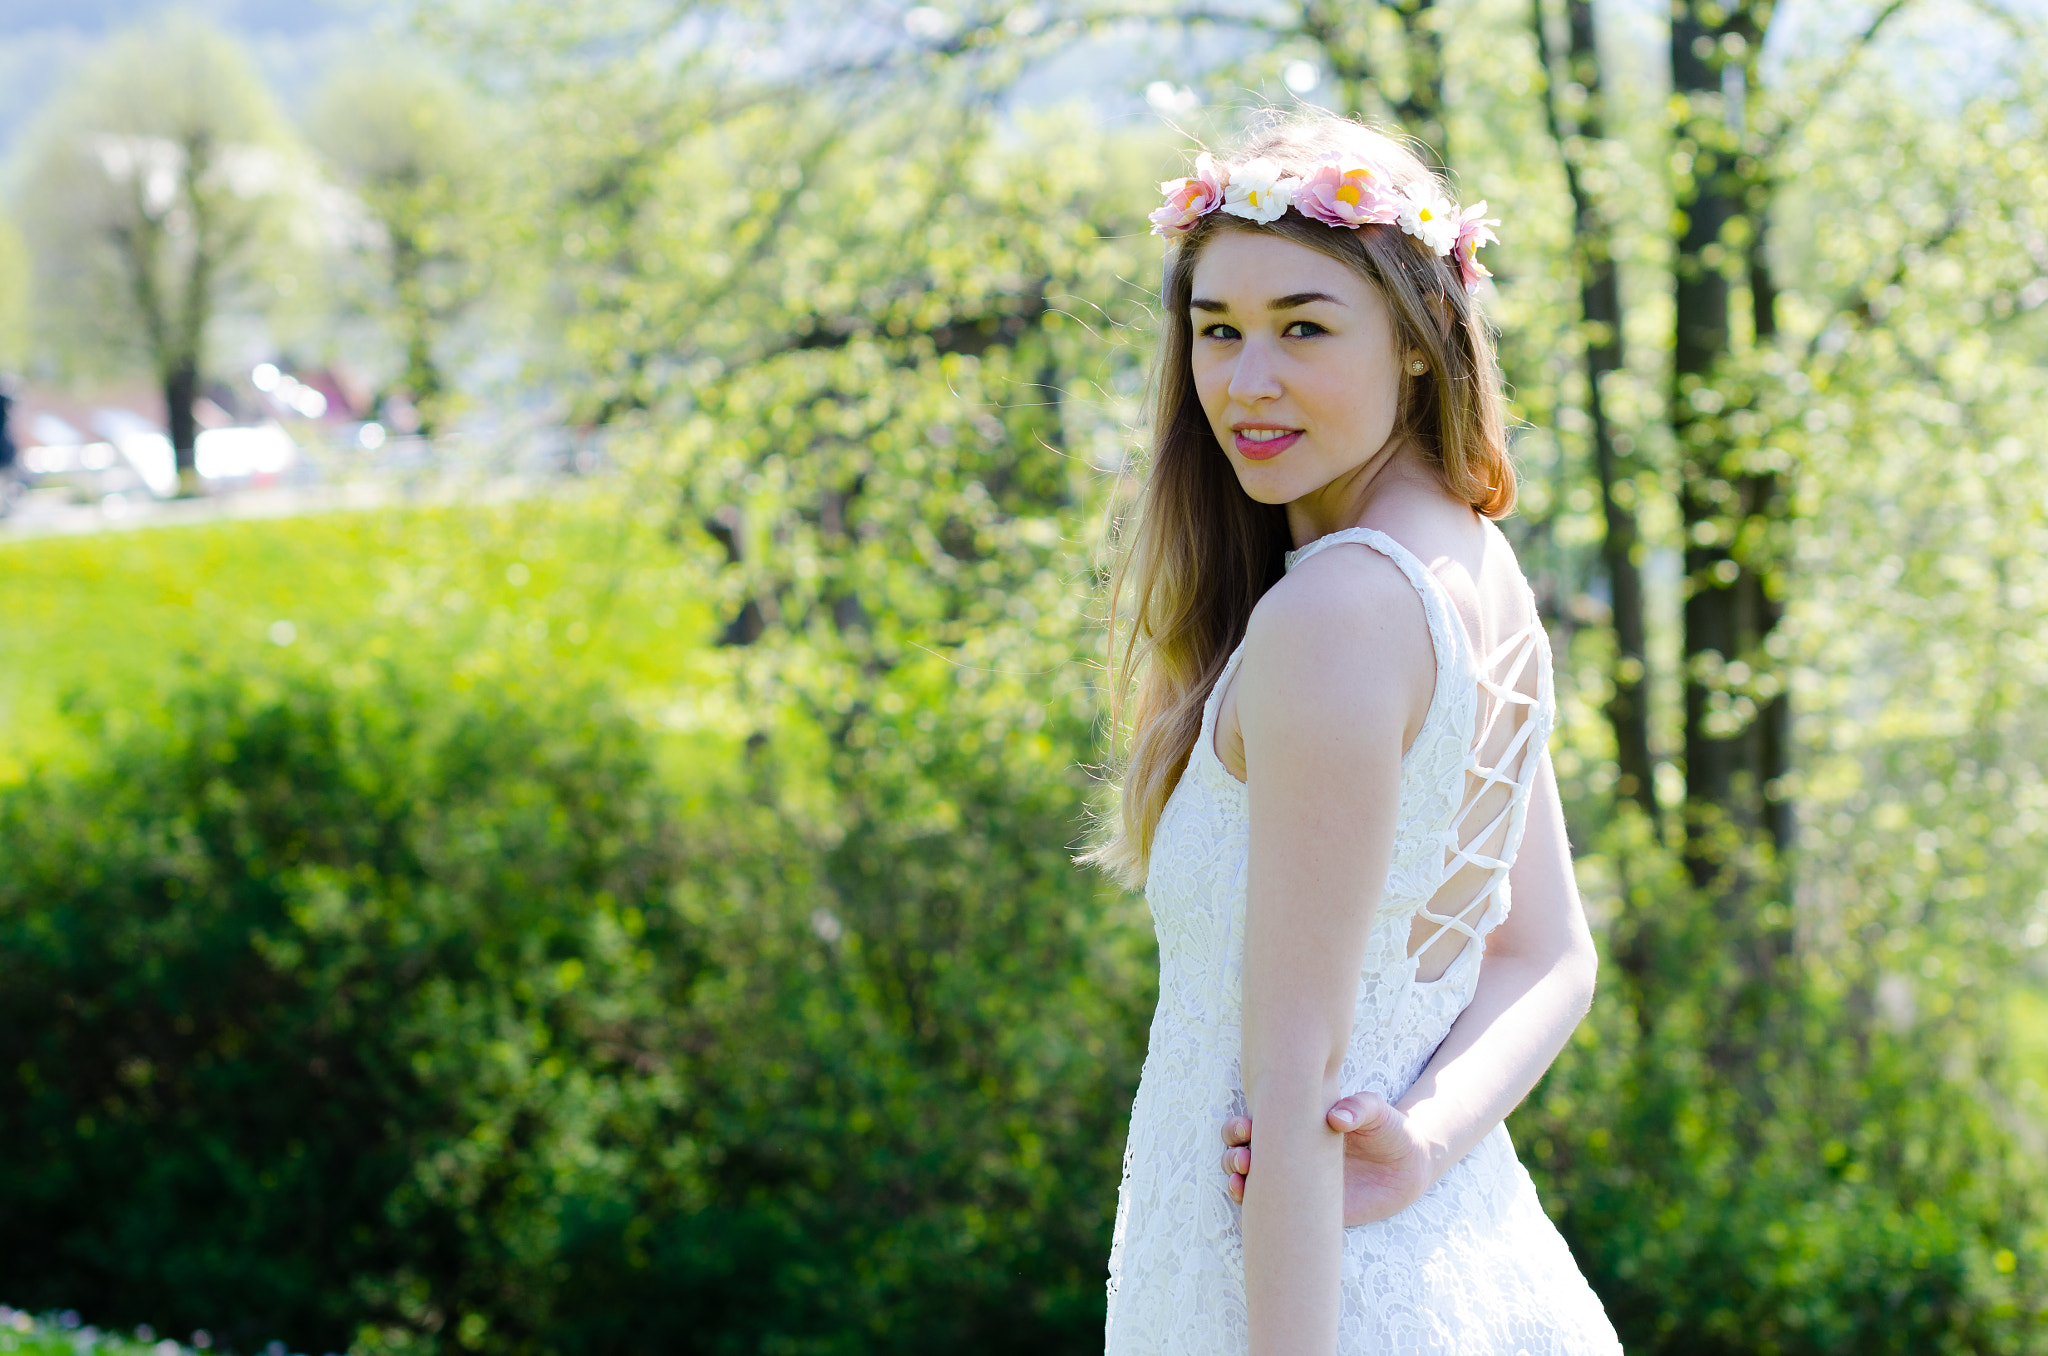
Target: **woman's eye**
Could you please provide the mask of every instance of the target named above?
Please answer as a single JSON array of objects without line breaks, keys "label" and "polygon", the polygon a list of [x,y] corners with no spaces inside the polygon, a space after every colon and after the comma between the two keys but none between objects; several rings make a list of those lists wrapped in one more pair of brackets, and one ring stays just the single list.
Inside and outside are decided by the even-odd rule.
[{"label": "woman's eye", "polygon": [[1202,337],[1226,340],[1234,340],[1241,337],[1234,327],[1219,322],[1203,327],[1200,332]]},{"label": "woman's eye", "polygon": [[1309,337],[1313,335],[1327,332],[1326,328],[1314,322],[1301,320],[1290,324],[1283,333],[1283,337]]}]

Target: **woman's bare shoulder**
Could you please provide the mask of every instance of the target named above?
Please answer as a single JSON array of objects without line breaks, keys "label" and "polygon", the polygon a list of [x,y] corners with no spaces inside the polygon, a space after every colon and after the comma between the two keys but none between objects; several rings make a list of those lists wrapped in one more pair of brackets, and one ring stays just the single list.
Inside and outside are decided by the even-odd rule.
[{"label": "woman's bare shoulder", "polygon": [[1341,639],[1363,628],[1384,626],[1405,618],[1414,622],[1427,643],[1427,622],[1419,595],[1401,567],[1386,554],[1364,543],[1343,542],[1321,550],[1302,562],[1267,591],[1255,608],[1249,625],[1254,636],[1299,633],[1305,640],[1329,634]]},{"label": "woman's bare shoulder", "polygon": [[1354,709],[1363,701],[1384,701],[1389,688],[1409,696],[1420,690],[1425,705],[1434,680],[1435,657],[1426,612],[1413,584],[1394,560],[1362,543],[1342,543],[1305,560],[1265,594],[1254,611],[1247,631],[1245,663],[1252,690],[1280,695],[1304,717],[1328,713],[1325,704]]}]

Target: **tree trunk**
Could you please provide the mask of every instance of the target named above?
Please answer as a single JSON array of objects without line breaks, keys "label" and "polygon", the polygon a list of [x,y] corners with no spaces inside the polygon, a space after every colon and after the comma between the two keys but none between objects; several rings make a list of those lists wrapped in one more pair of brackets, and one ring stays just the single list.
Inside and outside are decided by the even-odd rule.
[{"label": "tree trunk", "polygon": [[182,492],[190,492],[196,480],[196,446],[197,424],[193,408],[199,394],[199,375],[196,357],[188,355],[172,363],[161,375],[166,407],[166,425],[174,453],[175,464]]},{"label": "tree trunk", "polygon": [[[744,601],[739,611],[724,627],[716,644],[722,646],[750,646],[760,639],[766,628],[766,617],[757,600],[750,597]],[[726,551],[728,567],[737,567],[743,559],[742,530],[744,519],[738,507],[726,506],[703,522],[703,527]]]},{"label": "tree trunk", "polygon": [[1436,21],[1435,0],[1391,0],[1402,24],[1407,60],[1408,91],[1395,105],[1396,114],[1408,132],[1421,140],[1438,158],[1438,164],[1448,164],[1450,156],[1444,112],[1442,37]]},{"label": "tree trunk", "polygon": [[173,321],[168,327],[169,345],[158,357],[165,376],[167,427],[177,463],[181,495],[197,494],[201,489],[196,469],[196,422],[194,408],[217,280],[216,267],[226,247],[216,202],[207,180],[214,161],[215,140],[211,132],[200,128],[184,137],[182,197],[190,214],[193,243]]},{"label": "tree trunk", "polygon": [[[1758,760],[1763,792],[1762,818],[1776,848],[1782,853],[1791,845],[1794,828],[1793,804],[1784,788],[1784,777],[1790,769],[1790,691],[1783,685],[1762,707],[1757,720]],[[1777,339],[1776,289],[1769,262],[1770,216],[1768,210],[1770,184],[1761,185],[1764,205],[1753,214],[1748,266],[1755,340],[1760,348]],[[1776,519],[1785,516],[1784,490],[1774,472],[1756,477],[1753,495]],[[1766,589],[1761,594],[1757,607],[1766,635],[1782,617],[1782,603]]]},{"label": "tree trunk", "polygon": [[437,318],[426,296],[426,254],[409,231],[393,231],[391,262],[393,285],[404,331],[406,362],[401,382],[417,416],[416,432],[430,438],[434,433],[444,382],[432,351]]},{"label": "tree trunk", "polygon": [[430,439],[435,431],[439,403],[443,390],[442,378],[432,352],[433,319],[418,311],[408,316],[408,326],[404,382],[418,417],[417,433]]},{"label": "tree trunk", "polygon": [[[1728,828],[1744,837],[1762,826],[1766,775],[1763,730],[1744,717],[1738,701],[1743,683],[1731,680],[1730,666],[1754,659],[1777,614],[1758,572],[1735,551],[1740,526],[1772,511],[1778,496],[1773,477],[1745,474],[1735,462],[1721,416],[1729,397],[1715,384],[1730,353],[1732,292],[1727,227],[1749,207],[1746,182],[1738,164],[1740,103],[1724,104],[1724,63],[1758,47],[1769,13],[1768,0],[1727,7],[1713,0],[1683,0],[1674,10],[1671,31],[1672,82],[1681,110],[1675,152],[1692,160],[1688,172],[1680,175],[1676,203],[1681,223],[1674,264],[1675,334],[1671,420],[1681,459],[1680,509],[1685,532],[1686,598],[1684,606],[1685,720],[1688,862],[1697,883],[1708,884],[1728,866]],[[1730,34],[1743,40],[1740,49],[1730,49]]]},{"label": "tree trunk", "polygon": [[1601,382],[1608,373],[1622,369],[1622,311],[1611,223],[1585,182],[1579,162],[1585,145],[1604,139],[1601,73],[1593,8],[1589,0],[1567,0],[1569,35],[1565,72],[1586,94],[1574,129],[1568,129],[1561,114],[1542,1],[1536,0],[1532,17],[1546,80],[1546,116],[1560,153],[1575,212],[1575,254],[1580,276],[1587,401],[1595,472],[1600,486],[1604,523],[1602,563],[1610,584],[1616,654],[1610,677],[1613,693],[1605,709],[1616,743],[1618,797],[1633,801],[1654,820],[1658,813],[1649,743],[1648,662],[1632,460],[1619,451],[1605,408]]}]

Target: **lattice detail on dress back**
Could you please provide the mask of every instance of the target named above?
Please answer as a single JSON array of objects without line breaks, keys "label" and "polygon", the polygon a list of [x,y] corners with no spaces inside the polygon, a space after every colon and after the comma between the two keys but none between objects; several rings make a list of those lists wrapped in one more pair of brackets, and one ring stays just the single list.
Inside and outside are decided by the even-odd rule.
[{"label": "lattice detail on dress back", "polygon": [[[1445,860],[1437,891],[1418,909],[1410,937],[1409,954],[1418,958],[1418,979],[1428,982],[1440,977],[1472,943],[1500,922],[1492,906],[1503,897],[1503,887],[1519,844],[1529,798],[1543,752],[1544,712],[1548,698],[1547,639],[1533,608],[1530,621],[1496,646],[1476,664],[1481,700],[1474,736],[1465,760],[1466,788],[1458,809],[1444,832]],[[1456,947],[1437,948],[1452,933],[1459,937]]]}]

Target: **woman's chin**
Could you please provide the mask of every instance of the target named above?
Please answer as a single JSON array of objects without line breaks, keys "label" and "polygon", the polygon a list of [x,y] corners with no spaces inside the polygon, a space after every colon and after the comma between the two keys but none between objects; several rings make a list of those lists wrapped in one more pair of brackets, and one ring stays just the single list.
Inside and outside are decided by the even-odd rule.
[{"label": "woman's chin", "polygon": [[1259,503],[1278,506],[1288,504],[1317,487],[1311,486],[1305,488],[1298,483],[1299,476],[1290,475],[1281,467],[1239,461],[1236,468],[1240,485],[1248,497]]}]

